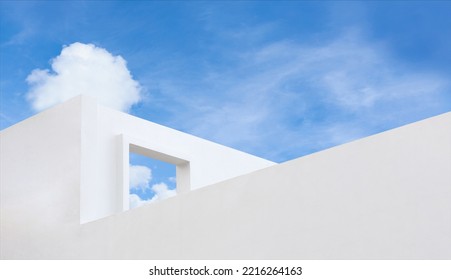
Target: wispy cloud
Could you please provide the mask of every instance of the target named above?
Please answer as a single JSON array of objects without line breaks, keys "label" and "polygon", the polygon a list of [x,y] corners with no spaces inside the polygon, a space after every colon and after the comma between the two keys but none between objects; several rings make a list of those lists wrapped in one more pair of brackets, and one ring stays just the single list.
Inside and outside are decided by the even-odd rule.
[{"label": "wispy cloud", "polygon": [[35,34],[35,31],[33,27],[31,26],[26,26],[26,27],[14,35],[7,41],[3,43],[2,44],[3,48],[5,46],[12,46],[19,45],[24,43],[31,37]]},{"label": "wispy cloud", "polygon": [[407,68],[393,58],[383,44],[375,44],[364,40],[354,31],[332,40],[311,46],[291,41],[279,41],[268,43],[237,53],[229,53],[232,65],[212,67],[197,84],[173,77],[160,81],[159,89],[174,106],[172,118],[168,123],[182,130],[277,161],[282,161],[407,123],[417,119],[449,110],[449,81],[440,75]]},{"label": "wispy cloud", "polygon": [[27,93],[27,98],[34,110],[40,111],[78,95],[83,94],[95,97],[99,103],[121,111],[128,111],[132,105],[140,101],[141,97],[141,88],[139,83],[133,79],[126,65],[126,61],[120,56],[114,56],[106,50],[90,44],[74,43],[63,48],[61,54],[52,60],[51,70],[45,69],[46,70],[36,69],[26,78],[31,90]]}]

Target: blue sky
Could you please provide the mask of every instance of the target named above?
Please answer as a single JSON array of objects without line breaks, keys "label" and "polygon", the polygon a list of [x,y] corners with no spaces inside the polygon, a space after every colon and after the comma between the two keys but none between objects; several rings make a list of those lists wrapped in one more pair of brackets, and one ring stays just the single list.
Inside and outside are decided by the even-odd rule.
[{"label": "blue sky", "polygon": [[[135,98],[129,99],[125,110],[131,114],[277,162],[282,162],[442,113],[451,109],[451,2],[439,1],[410,2],[406,1],[356,2],[235,1],[225,2],[83,1],[66,2],[1,1],[0,6],[0,46],[1,88],[0,129],[6,128],[40,111],[31,95],[45,94],[46,87],[36,89],[53,78],[52,61],[62,53],[62,48],[76,43],[89,44],[113,57],[122,56],[130,75],[118,68],[118,76],[128,81]],[[76,83],[80,77],[69,77],[60,80]],[[32,72],[37,69],[49,69],[49,71]]]}]

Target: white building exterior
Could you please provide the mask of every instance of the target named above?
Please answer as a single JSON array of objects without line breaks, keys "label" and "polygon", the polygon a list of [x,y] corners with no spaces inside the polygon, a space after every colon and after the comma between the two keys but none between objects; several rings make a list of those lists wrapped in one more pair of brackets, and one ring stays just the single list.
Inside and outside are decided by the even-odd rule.
[{"label": "white building exterior", "polygon": [[[81,96],[34,116],[1,132],[0,161],[1,188],[0,257],[6,259],[451,259],[451,112],[284,163],[278,164],[125,114],[97,105],[94,100]],[[129,150],[176,164],[178,196],[128,211],[128,160]]]}]

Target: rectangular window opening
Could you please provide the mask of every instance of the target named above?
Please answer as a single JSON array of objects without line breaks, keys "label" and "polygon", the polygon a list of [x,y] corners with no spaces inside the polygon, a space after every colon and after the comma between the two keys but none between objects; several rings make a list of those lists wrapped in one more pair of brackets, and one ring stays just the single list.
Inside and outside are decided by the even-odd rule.
[{"label": "rectangular window opening", "polygon": [[119,165],[121,177],[120,182],[120,187],[121,193],[119,196],[120,211],[124,211],[174,196],[178,194],[189,192],[191,188],[190,163],[189,159],[182,157],[176,153],[167,148],[157,149],[148,148],[152,145],[147,142],[120,134],[120,141],[121,151],[120,155],[121,159]]},{"label": "rectangular window opening", "polygon": [[175,196],[177,192],[176,165],[136,153],[130,152],[129,155],[129,209],[131,209],[171,197]]}]

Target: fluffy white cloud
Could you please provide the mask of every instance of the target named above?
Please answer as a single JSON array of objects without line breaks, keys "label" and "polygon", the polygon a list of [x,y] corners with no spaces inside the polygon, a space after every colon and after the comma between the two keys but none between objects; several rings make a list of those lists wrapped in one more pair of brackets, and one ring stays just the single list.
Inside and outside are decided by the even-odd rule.
[{"label": "fluffy white cloud", "polygon": [[151,202],[155,201],[156,199],[156,197],[155,196],[148,200],[144,200],[139,197],[138,195],[134,194],[130,194],[129,197],[129,208],[131,209],[142,206]]},{"label": "fluffy white cloud", "polygon": [[129,208],[131,209],[145,205],[156,201],[163,200],[176,195],[176,190],[172,190],[168,188],[168,186],[164,183],[157,183],[159,184],[154,184],[151,188],[155,193],[155,195],[149,199],[146,200],[141,198],[141,197],[136,194],[130,194],[129,197]]},{"label": "fluffy white cloud", "polygon": [[152,190],[155,192],[155,196],[157,200],[162,200],[167,198],[172,197],[176,195],[176,190],[172,190],[168,188],[168,186],[164,183],[158,183],[160,184],[155,184],[152,186]]},{"label": "fluffy white cloud", "polygon": [[139,83],[133,79],[126,65],[126,61],[120,56],[114,56],[105,49],[97,47],[92,44],[85,44],[77,42],[63,48],[61,54],[53,59],[51,63],[52,70],[44,69],[46,70],[37,69],[33,70],[26,80],[30,87],[27,98],[34,110],[40,111],[57,104],[65,101],[75,96],[82,94],[94,97],[99,103],[117,110],[128,111],[132,105],[140,101],[141,97],[141,88]]},{"label": "fluffy white cloud", "polygon": [[[130,190],[139,190],[143,192],[146,192],[150,190],[155,194],[149,199],[143,199],[138,195],[132,192],[129,196],[130,209],[136,208],[152,202],[165,199],[176,195],[176,190],[169,189],[168,185],[162,182],[156,184],[150,185],[152,178],[152,170],[146,166],[136,165],[130,165],[129,173]],[[174,176],[167,179],[170,181],[175,180]]]},{"label": "fluffy white cloud", "polygon": [[152,170],[149,168],[145,166],[135,165],[130,165],[129,172],[129,179],[130,189],[140,189],[144,190],[150,188],[149,184],[152,179]]}]

